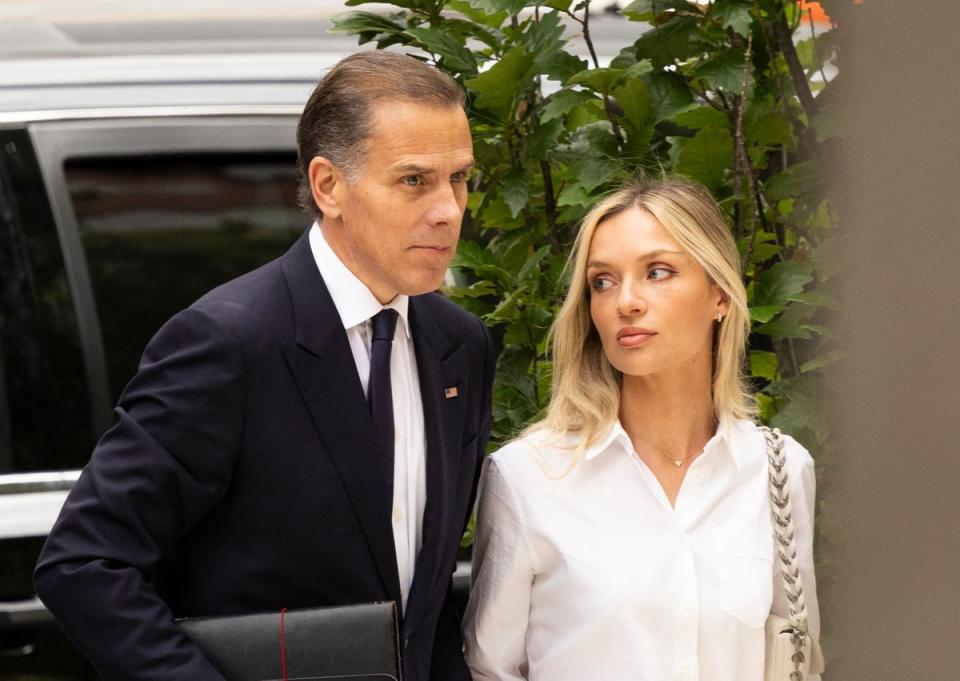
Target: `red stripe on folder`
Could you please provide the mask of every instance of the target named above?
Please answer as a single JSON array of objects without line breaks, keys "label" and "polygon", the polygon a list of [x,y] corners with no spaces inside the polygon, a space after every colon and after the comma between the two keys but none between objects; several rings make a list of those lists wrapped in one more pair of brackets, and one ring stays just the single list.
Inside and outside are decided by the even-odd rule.
[{"label": "red stripe on folder", "polygon": [[285,643],[284,620],[287,609],[283,608],[280,612],[280,640],[281,666],[282,680],[287,681],[286,657],[285,652]]}]

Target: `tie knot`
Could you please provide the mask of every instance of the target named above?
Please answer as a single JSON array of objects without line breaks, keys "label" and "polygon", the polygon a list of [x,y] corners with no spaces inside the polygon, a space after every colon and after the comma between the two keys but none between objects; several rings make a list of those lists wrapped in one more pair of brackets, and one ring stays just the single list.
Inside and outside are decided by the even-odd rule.
[{"label": "tie knot", "polygon": [[398,312],[393,309],[383,309],[372,318],[372,341],[382,340],[392,341],[398,317]]}]

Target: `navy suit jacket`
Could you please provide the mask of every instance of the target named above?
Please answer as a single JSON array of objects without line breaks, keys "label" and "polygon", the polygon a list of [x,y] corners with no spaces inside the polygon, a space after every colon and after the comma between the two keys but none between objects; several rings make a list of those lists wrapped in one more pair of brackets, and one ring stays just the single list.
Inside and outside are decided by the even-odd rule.
[{"label": "navy suit jacket", "polygon": [[[401,599],[391,523],[391,506],[377,449],[377,437],[342,324],[315,263],[305,234],[283,257],[214,290],[171,319],[148,344],[137,373],[118,402],[116,425],[102,437],[48,538],[35,573],[36,592],[105,680],[222,679],[174,622],[174,617],[234,614]],[[458,542],[468,516],[489,431],[491,388],[495,360],[490,334],[480,321],[437,294],[411,297],[409,310],[426,425],[426,500],[422,544],[402,626],[401,643],[405,677],[410,681],[468,680],[451,586]],[[450,386],[458,388],[453,399],[444,394]]]}]

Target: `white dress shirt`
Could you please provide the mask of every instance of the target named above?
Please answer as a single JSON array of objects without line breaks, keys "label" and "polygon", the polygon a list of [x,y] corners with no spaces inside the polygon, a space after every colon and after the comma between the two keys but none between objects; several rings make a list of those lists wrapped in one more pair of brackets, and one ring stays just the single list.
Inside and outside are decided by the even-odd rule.
[{"label": "white dress shirt", "polygon": [[[771,611],[787,616],[781,574],[774,554],[764,437],[750,421],[725,420],[687,471],[673,508],[652,471],[640,460],[620,423],[565,475],[575,438],[540,433],[512,442],[488,458],[483,471],[478,504],[471,597],[464,621],[466,657],[475,681],[762,681],[765,649],[764,622]],[[815,482],[812,457],[794,439],[784,438],[800,568],[813,633],[820,631],[812,551]]]},{"label": "white dress shirt", "polygon": [[417,367],[408,314],[409,298],[405,295],[398,295],[386,305],[381,305],[371,291],[344,265],[325,240],[318,224],[314,223],[309,234],[311,250],[345,329],[361,383],[366,395],[370,370],[371,318],[383,309],[392,308],[398,312],[400,322],[396,328],[391,353],[390,368],[395,430],[392,522],[403,608],[405,609],[414,574],[415,563],[422,545],[422,523],[426,497],[426,481],[425,462],[426,440]]}]

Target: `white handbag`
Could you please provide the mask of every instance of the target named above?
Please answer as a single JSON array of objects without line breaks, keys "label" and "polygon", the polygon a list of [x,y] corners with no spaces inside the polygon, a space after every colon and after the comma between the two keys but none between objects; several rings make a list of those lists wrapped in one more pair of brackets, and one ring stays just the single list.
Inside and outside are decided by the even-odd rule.
[{"label": "white handbag", "polygon": [[802,580],[797,563],[797,551],[794,536],[794,529],[782,435],[780,430],[759,426],[766,440],[769,469],[769,488],[774,534],[775,550],[782,569],[784,587],[790,616],[786,619],[770,613],[765,626],[766,644],[764,681],[804,681],[808,674],[818,674],[823,672],[824,662],[818,641],[809,632]]}]

